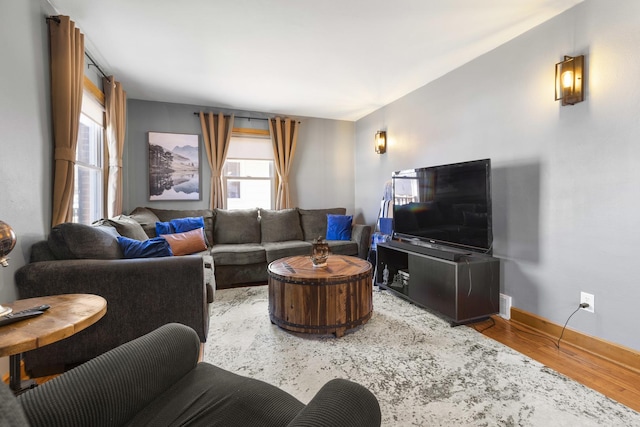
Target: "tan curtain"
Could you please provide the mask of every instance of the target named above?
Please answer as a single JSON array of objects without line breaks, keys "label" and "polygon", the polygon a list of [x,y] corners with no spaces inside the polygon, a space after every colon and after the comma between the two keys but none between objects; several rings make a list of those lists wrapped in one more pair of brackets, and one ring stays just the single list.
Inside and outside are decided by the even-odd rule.
[{"label": "tan curtain", "polygon": [[217,114],[200,112],[199,114],[205,147],[210,168],[211,168],[211,182],[210,205],[210,209],[221,208],[225,208],[226,202],[225,195],[222,184],[222,171],[228,150],[230,140],[234,122],[234,116],[226,117],[221,113]]},{"label": "tan curtain", "polygon": [[50,47],[50,65],[51,87],[52,116],[54,147],[54,172],[52,214],[52,226],[72,220],[72,205],[74,189],[74,170],[79,122],[81,112],[84,68],[84,37],[68,16],[59,16],[48,20]]},{"label": "tan curtain", "polygon": [[293,162],[297,141],[297,137],[299,125],[296,121],[289,118],[281,119],[277,117],[274,119],[269,120],[269,128],[273,146],[275,163],[279,181],[276,199],[276,209],[286,209],[292,207],[289,188],[289,175]]},{"label": "tan curtain", "polygon": [[122,161],[124,148],[126,125],[126,93],[123,89],[121,83],[116,81],[112,75],[108,78],[103,78],[103,85],[105,97],[106,134],[109,164],[108,165],[108,178],[106,184],[106,213],[107,217],[113,217],[122,213],[123,201],[123,184]]}]

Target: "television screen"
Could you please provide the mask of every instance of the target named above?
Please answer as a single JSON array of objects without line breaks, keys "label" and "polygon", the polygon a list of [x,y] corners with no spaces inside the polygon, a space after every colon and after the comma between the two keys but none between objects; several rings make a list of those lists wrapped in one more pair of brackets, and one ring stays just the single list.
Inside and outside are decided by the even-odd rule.
[{"label": "television screen", "polygon": [[394,172],[392,176],[393,190],[394,237],[416,239],[423,242],[445,245],[490,253],[492,245],[492,222],[490,182],[491,178],[491,166],[490,159],[473,161]]}]

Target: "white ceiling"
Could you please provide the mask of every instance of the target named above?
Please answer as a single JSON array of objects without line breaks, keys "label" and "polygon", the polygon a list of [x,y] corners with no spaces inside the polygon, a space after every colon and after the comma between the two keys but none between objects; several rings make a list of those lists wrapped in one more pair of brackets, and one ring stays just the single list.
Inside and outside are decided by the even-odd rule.
[{"label": "white ceiling", "polygon": [[122,82],[129,98],[291,115],[347,120],[356,120],[487,52],[584,0],[225,0],[48,0],[58,13],[70,16],[85,35],[86,48],[103,70]]}]

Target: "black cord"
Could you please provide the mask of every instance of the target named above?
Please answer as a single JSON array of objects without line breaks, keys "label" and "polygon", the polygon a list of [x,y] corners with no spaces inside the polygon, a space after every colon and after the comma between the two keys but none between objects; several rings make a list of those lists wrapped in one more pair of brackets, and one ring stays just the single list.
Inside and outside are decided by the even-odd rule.
[{"label": "black cord", "polygon": [[493,317],[489,317],[488,320],[490,320],[492,323],[488,326],[485,327],[481,329],[478,329],[475,324],[472,326],[477,332],[482,333],[487,330],[494,327],[496,324],[495,320]]},{"label": "black cord", "polygon": [[582,308],[583,308],[583,304],[580,304],[577,308],[569,317],[565,323],[562,329],[560,336],[557,341],[556,346],[559,350],[560,348],[560,342],[562,338],[567,325],[572,316],[576,313]]},{"label": "black cord", "polygon": [[[554,339],[548,335],[526,330],[516,326],[513,322],[509,322],[509,328],[514,330],[520,333],[530,335],[534,337],[542,339],[551,341],[555,346],[556,344]],[[495,326],[496,326],[496,321],[492,315],[490,318],[493,324],[489,326],[482,329],[478,329],[475,324],[471,326],[477,331],[481,333]],[[517,332],[513,334],[517,336]]]},{"label": "black cord", "polygon": [[535,337],[552,341],[555,346],[555,342],[552,337],[550,337],[547,335],[531,331],[528,331],[524,329],[518,327],[511,323],[510,327],[521,333],[530,335]]}]

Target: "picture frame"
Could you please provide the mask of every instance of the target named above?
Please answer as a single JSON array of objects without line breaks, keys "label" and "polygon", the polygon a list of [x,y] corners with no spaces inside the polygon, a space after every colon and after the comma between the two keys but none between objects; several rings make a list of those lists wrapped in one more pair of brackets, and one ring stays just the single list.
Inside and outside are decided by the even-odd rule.
[{"label": "picture frame", "polygon": [[149,131],[148,136],[148,177],[149,201],[162,201],[177,200],[184,201],[201,199],[199,134],[188,134],[157,132]]}]

